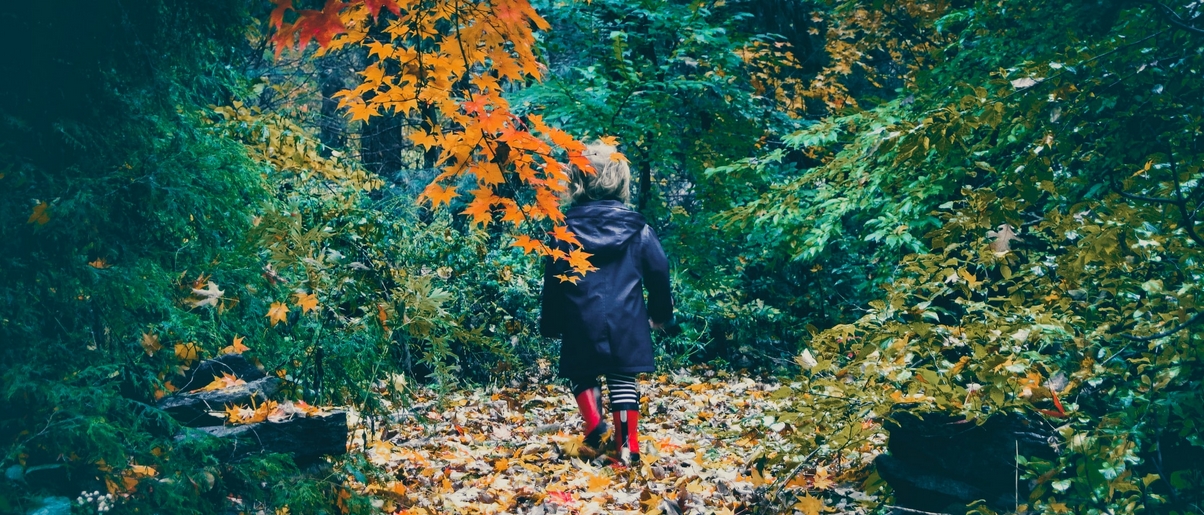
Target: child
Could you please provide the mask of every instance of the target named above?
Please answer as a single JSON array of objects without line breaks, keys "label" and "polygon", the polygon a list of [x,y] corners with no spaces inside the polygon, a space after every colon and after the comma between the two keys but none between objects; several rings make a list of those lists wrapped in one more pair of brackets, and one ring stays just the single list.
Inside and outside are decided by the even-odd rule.
[{"label": "child", "polygon": [[[615,430],[614,439],[621,464],[630,465],[639,462],[638,430],[639,398],[635,375],[654,371],[650,329],[659,329],[673,317],[667,259],[656,236],[640,214],[624,206],[629,199],[630,171],[625,161],[611,159],[617,148],[597,142],[586,147],[585,155],[596,171],[591,175],[572,168],[566,197],[571,206],[566,213],[566,224],[589,255],[590,264],[596,268],[573,283],[553,277],[570,271],[567,263],[547,258],[542,296],[541,333],[545,336],[562,338],[559,376],[568,379],[584,422],[585,445],[596,451],[607,428],[603,415],[599,375],[606,375]],[[571,250],[565,242],[556,242],[565,252]],[[645,305],[644,288],[649,294]]]}]

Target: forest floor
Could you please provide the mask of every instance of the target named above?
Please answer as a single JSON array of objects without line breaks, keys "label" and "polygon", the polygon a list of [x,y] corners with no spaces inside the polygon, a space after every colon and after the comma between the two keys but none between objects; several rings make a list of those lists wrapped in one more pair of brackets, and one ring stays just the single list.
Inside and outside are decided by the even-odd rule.
[{"label": "forest floor", "polygon": [[772,462],[778,452],[789,453],[792,446],[783,433],[789,427],[774,421],[772,411],[782,406],[768,396],[778,385],[710,370],[648,376],[640,383],[644,409],[640,423],[641,465],[623,468],[604,457],[589,459],[581,454],[581,420],[566,387],[546,381],[441,393],[420,390],[389,422],[370,428],[362,422],[352,436],[351,453],[360,453],[390,475],[383,481],[364,478],[352,487],[379,499],[382,512],[404,514],[632,514],[843,513],[862,513],[869,498],[825,468],[784,463],[759,469],[752,464]]}]

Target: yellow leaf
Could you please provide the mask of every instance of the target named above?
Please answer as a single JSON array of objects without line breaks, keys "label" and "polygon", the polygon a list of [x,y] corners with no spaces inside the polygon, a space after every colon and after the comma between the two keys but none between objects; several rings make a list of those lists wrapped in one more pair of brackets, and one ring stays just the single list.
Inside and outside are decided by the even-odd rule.
[{"label": "yellow leaf", "polygon": [[159,338],[156,334],[150,333],[142,333],[141,344],[148,356],[152,356],[161,349]]},{"label": "yellow leaf", "polygon": [[571,276],[563,274],[558,274],[553,276],[558,279],[562,282],[567,282],[571,283],[575,285],[581,277],[579,276]]},{"label": "yellow leaf", "polygon": [[834,484],[826,468],[822,466],[817,468],[812,483],[815,488],[821,490],[831,488]]},{"label": "yellow leaf", "polygon": [[611,479],[603,475],[600,474],[596,475],[592,475],[589,480],[587,490],[590,492],[600,492],[606,489],[611,483]]},{"label": "yellow leaf", "polygon": [[432,209],[436,209],[442,204],[450,204],[451,199],[456,197],[455,186],[442,187],[438,184],[432,183],[423,192],[420,199],[424,198],[430,201]]},{"label": "yellow leaf", "polygon": [[619,145],[617,138],[614,136],[603,136],[599,138],[598,137],[598,141],[606,145],[615,146]]},{"label": "yellow leaf", "polygon": [[623,154],[619,152],[614,152],[609,156],[611,161],[627,163],[629,162],[627,157]]},{"label": "yellow leaf", "polygon": [[302,309],[303,313],[307,313],[317,308],[318,304],[318,301],[315,294],[309,293],[297,292],[295,295],[295,304]]},{"label": "yellow leaf", "polygon": [[351,115],[351,121],[367,121],[373,116],[379,116],[379,107],[375,105],[369,105],[362,102],[357,102],[349,105],[348,110]]},{"label": "yellow leaf", "polygon": [[288,306],[281,302],[273,302],[266,316],[270,319],[272,327],[274,326],[279,322],[283,322],[287,323],[287,318],[289,310]]},{"label": "yellow leaf", "polygon": [[223,372],[222,377],[216,378],[210,383],[204,387],[199,390],[201,391],[215,391],[240,385],[246,384],[245,381],[231,374]]},{"label": "yellow leaf", "polygon": [[592,266],[592,265],[588,258],[593,255],[579,249],[575,249],[569,253],[568,260],[570,265],[578,275],[583,275],[589,271],[597,270],[597,268]]},{"label": "yellow leaf", "polygon": [[525,235],[519,235],[511,245],[523,249],[525,255],[534,251],[541,255],[546,254],[545,245]]},{"label": "yellow leaf", "polygon": [[42,201],[34,207],[30,216],[27,221],[28,224],[36,223],[38,225],[43,225],[50,221],[46,212],[48,205],[46,202]]},{"label": "yellow leaf", "polygon": [[181,360],[187,362],[196,361],[199,357],[199,348],[195,342],[190,342],[186,343],[181,343],[174,346],[175,355]]},{"label": "yellow leaf", "polygon": [[134,474],[140,476],[147,477],[151,477],[157,475],[157,470],[152,467],[148,466],[133,464],[129,470]]},{"label": "yellow leaf", "polygon": [[811,496],[808,494],[799,500],[793,507],[806,515],[819,515],[824,508],[824,504],[822,500]]}]

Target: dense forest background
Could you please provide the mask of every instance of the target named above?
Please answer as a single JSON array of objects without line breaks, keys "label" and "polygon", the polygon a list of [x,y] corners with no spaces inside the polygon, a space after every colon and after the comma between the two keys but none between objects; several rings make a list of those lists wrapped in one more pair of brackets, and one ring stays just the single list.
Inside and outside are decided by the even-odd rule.
[{"label": "dense forest background", "polygon": [[[848,481],[876,491],[881,485],[871,461],[883,450],[886,423],[907,413],[983,421],[1017,416],[1051,435],[1056,454],[1016,457],[1024,511],[1047,513],[1199,513],[1204,499],[1201,301],[1204,187],[1204,5],[1129,1],[656,0],[524,1],[288,1],[69,0],[11,3],[0,8],[6,52],[0,59],[0,443],[0,512],[26,512],[47,495],[75,496],[94,485],[123,499],[111,509],[124,512],[218,513],[236,496],[277,513],[370,512],[375,496],[331,477],[371,477],[373,465],[351,455],[317,473],[279,453],[222,461],[210,441],[175,438],[181,425],[155,406],[199,360],[236,352],[283,380],[293,401],[353,408],[365,423],[386,419],[420,387],[442,392],[527,381],[556,359],[557,342],[537,336],[541,244],[556,227],[555,167],[568,166],[579,143],[613,137],[634,172],[632,206],[649,218],[671,259],[680,332],[658,336],[658,362],[664,371],[700,366],[779,382],[773,407],[790,452],[763,451],[749,466],[760,472],[828,462]],[[788,511],[769,490],[761,512]],[[464,43],[489,55],[469,64]]]}]

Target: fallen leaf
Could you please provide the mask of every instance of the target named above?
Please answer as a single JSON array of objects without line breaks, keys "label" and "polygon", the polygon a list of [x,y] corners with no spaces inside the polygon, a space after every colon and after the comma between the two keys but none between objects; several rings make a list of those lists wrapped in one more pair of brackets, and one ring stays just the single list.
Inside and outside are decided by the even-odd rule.
[{"label": "fallen leaf", "polygon": [[222,349],[222,354],[240,354],[250,349],[242,343],[245,337],[238,336],[233,338],[232,344]]},{"label": "fallen leaf", "polygon": [[156,334],[150,333],[143,333],[141,339],[141,345],[148,356],[152,356],[161,349],[159,338]]},{"label": "fallen leaf", "polygon": [[199,348],[195,342],[190,342],[186,343],[179,343],[174,346],[175,355],[181,360],[187,362],[195,361],[199,359]]},{"label": "fallen leaf", "polygon": [[217,307],[218,302],[224,293],[214,282],[209,281],[205,289],[195,288],[192,289],[193,297],[185,301],[195,308],[204,306]]},{"label": "fallen leaf", "polygon": [[825,507],[823,501],[808,494],[799,500],[793,507],[806,515],[819,515],[824,508]]},{"label": "fallen leaf", "polygon": [[1017,89],[1023,89],[1031,87],[1039,83],[1042,79],[1039,78],[1037,79],[1026,77],[1023,78],[1015,79],[1010,82],[1013,87]]},{"label": "fallen leaf", "polygon": [[287,319],[289,311],[288,306],[280,302],[273,302],[266,316],[270,319],[271,325],[274,326],[279,322],[283,322],[287,323]]},{"label": "fallen leaf", "polygon": [[246,384],[245,380],[239,378],[232,374],[223,372],[222,376],[214,379],[214,380],[204,387],[199,390],[202,391],[215,391],[240,385],[244,385]]}]

